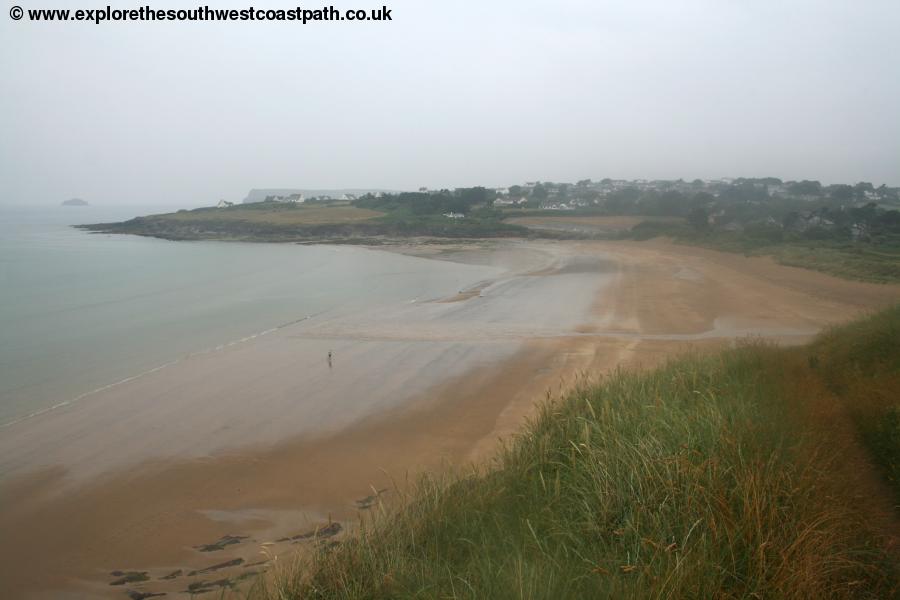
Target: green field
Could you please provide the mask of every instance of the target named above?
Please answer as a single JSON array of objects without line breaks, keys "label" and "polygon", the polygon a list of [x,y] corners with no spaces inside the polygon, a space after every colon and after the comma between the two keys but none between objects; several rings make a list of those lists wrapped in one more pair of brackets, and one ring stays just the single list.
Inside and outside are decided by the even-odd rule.
[{"label": "green field", "polygon": [[885,538],[898,531],[900,439],[900,306],[871,318],[827,332],[807,347],[783,349],[754,342],[715,355],[685,356],[651,372],[617,372],[544,406],[538,418],[510,442],[490,468],[422,479],[405,500],[363,526],[359,534],[336,546],[326,546],[253,593],[266,598],[544,598],[890,598],[898,591],[897,548],[889,549]]},{"label": "green field", "polygon": [[221,208],[206,208],[167,214],[161,217],[181,222],[201,222],[211,220],[240,221],[278,225],[316,225],[325,223],[334,224],[356,223],[382,217],[384,213],[363,208],[354,207],[348,203],[314,204],[301,204],[268,202],[260,203],[236,205],[232,207]]},{"label": "green field", "polygon": [[262,242],[379,243],[386,239],[402,239],[417,237],[450,238],[536,237],[540,235],[523,227],[504,223],[498,214],[488,209],[474,210],[461,219],[451,219],[440,213],[417,213],[405,207],[390,206],[385,210],[332,201],[301,204],[265,202],[222,208],[204,208],[135,218],[125,222],[93,224],[78,226],[89,231],[140,235],[172,240],[216,240]]}]

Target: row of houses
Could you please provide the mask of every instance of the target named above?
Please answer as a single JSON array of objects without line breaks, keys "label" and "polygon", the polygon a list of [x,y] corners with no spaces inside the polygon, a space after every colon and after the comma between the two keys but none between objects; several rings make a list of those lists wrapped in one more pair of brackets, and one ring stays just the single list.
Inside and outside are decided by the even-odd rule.
[{"label": "row of houses", "polygon": [[[733,186],[752,186],[762,196],[773,198],[792,198],[812,201],[831,194],[833,190],[816,182],[804,182],[782,181],[776,178],[763,178],[751,179],[743,178],[695,179],[691,181],[682,180],[612,179],[607,178],[599,181],[583,180],[574,184],[533,181],[514,186],[495,188],[497,198],[507,198],[521,195],[530,197],[538,186],[542,187],[548,199],[591,196],[603,198],[626,189],[655,193],[679,192],[688,196],[702,191],[717,197]],[[897,198],[898,189],[882,187],[862,191],[859,200],[879,202]],[[805,188],[810,191],[802,191],[797,188]],[[500,205],[512,205],[506,201]]]},{"label": "row of houses", "polygon": [[294,203],[296,204],[303,203],[306,201],[304,194],[300,193],[293,193],[285,196],[275,195],[269,195],[265,197],[264,202]]},{"label": "row of houses", "polygon": [[[331,201],[339,199],[329,195],[314,196],[307,199],[303,193],[293,193],[286,195],[268,195],[261,201],[266,202],[271,202],[295,204],[302,204],[308,201],[312,202],[319,201]],[[346,193],[341,195],[339,200],[352,202],[358,199],[357,194]],[[235,203],[223,200],[220,200],[216,206],[219,208],[226,208],[234,205]],[[379,191],[378,196],[382,196]]]},{"label": "row of houses", "polygon": [[493,201],[494,206],[519,206],[527,204],[527,199],[523,196],[518,196],[514,197],[508,196],[500,196],[498,192],[498,197]]}]

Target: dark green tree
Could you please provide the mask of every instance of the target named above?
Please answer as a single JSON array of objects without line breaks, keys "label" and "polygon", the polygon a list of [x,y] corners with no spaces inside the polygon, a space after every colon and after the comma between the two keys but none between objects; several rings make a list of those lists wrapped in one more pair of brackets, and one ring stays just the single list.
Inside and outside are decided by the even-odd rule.
[{"label": "dark green tree", "polygon": [[698,206],[689,212],[687,219],[688,223],[696,230],[702,232],[708,231],[709,227],[709,214],[706,208]]},{"label": "dark green tree", "polygon": [[803,181],[791,183],[788,187],[788,191],[793,195],[804,196],[816,196],[821,195],[822,187],[820,181],[810,180],[803,180]]},{"label": "dark green tree", "polygon": [[844,184],[836,184],[828,187],[829,195],[835,200],[841,202],[851,202],[854,198],[854,189],[852,186]]}]

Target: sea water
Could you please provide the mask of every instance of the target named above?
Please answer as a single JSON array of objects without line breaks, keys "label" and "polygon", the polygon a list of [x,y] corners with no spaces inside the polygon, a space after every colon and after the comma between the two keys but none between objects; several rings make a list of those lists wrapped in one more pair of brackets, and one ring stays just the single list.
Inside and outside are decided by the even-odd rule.
[{"label": "sea water", "polygon": [[417,258],[347,246],[205,242],[175,242],[134,236],[95,234],[73,228],[72,224],[116,221],[161,211],[158,207],[79,207],[13,208],[0,206],[0,427],[90,396],[92,391],[164,366],[192,354],[266,334],[279,326],[304,319],[324,319],[358,309],[447,296],[494,273],[494,269]]}]

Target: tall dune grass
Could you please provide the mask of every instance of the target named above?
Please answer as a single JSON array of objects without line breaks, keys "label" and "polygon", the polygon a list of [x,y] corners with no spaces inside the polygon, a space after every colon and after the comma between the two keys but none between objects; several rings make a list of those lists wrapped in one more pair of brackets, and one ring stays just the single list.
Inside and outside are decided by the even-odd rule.
[{"label": "tall dune grass", "polygon": [[821,378],[828,389],[842,400],[842,404],[853,419],[872,457],[893,489],[895,503],[900,507],[900,305],[862,321],[825,332],[809,349],[809,359],[815,373]]},{"label": "tall dune grass", "polygon": [[[361,525],[360,532],[335,548],[321,550],[275,579],[261,595],[280,599],[489,598],[888,598],[897,593],[897,572],[880,530],[847,492],[841,478],[842,448],[803,416],[810,398],[800,402],[796,376],[836,377],[830,388],[861,386],[860,380],[896,377],[900,352],[897,343],[872,332],[900,323],[900,309],[869,321],[829,333],[809,348],[785,350],[755,343],[710,356],[688,356],[646,373],[615,372],[596,383],[582,386],[563,400],[545,403],[538,417],[502,450],[494,465],[476,471],[421,479],[400,505]],[[858,364],[853,377],[836,369],[851,360],[840,351],[850,343],[857,357],[877,357],[868,376]]]}]

